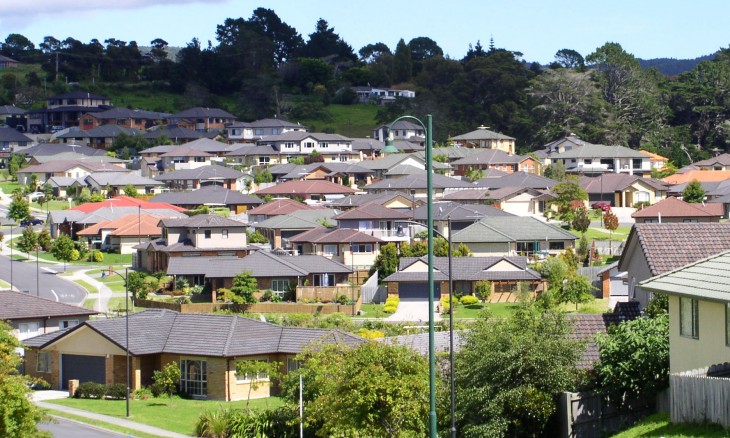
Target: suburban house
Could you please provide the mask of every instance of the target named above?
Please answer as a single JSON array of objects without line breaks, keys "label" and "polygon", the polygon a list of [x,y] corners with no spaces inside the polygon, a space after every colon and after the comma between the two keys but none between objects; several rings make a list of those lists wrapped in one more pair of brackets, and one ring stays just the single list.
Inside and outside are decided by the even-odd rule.
[{"label": "suburban house", "polygon": [[27,113],[28,117],[28,131],[44,133],[53,132],[71,127],[79,127],[81,118],[84,114],[104,111],[111,108],[110,100],[105,96],[90,93],[82,91],[73,91],[68,93],[53,96],[47,99],[46,107],[42,109],[32,110]]},{"label": "suburban house", "polygon": [[249,252],[245,227],[242,223],[216,215],[202,214],[186,218],[162,218],[158,223],[162,230],[162,237],[137,246],[137,254],[138,266],[150,272],[165,271],[171,258],[182,257],[198,260],[202,257],[245,257]]},{"label": "suburban house", "polygon": [[243,213],[255,207],[263,204],[262,200],[256,197],[215,185],[205,186],[193,191],[169,192],[159,194],[150,200],[150,202],[161,202],[171,204],[189,210],[193,210],[203,206],[207,206],[212,208],[221,207],[227,208],[233,214],[238,214]]},{"label": "suburban house", "polygon": [[89,130],[104,125],[110,125],[136,129],[137,130],[145,130],[157,124],[163,124],[172,115],[164,113],[135,109],[131,109],[120,107],[98,112],[84,114],[81,118],[80,124],[80,128],[84,130]]},{"label": "suburban house", "polygon": [[669,162],[668,158],[646,150],[640,150],[643,154],[649,155],[651,168],[655,170],[662,170],[668,166]]},{"label": "suburban house", "polygon": [[353,152],[361,154],[359,160],[369,160],[374,159],[382,155],[382,150],[385,146],[385,142],[368,137],[364,138],[351,138],[352,142],[351,144]]},{"label": "suburban house", "polygon": [[129,173],[129,170],[105,159],[97,159],[97,157],[87,157],[86,159],[70,160],[54,160],[35,165],[32,165],[18,170],[18,183],[22,185],[28,185],[34,175],[39,185],[43,184],[51,178],[60,176],[65,177],[74,178],[78,180],[86,178],[90,174],[99,172],[110,173]]},{"label": "suburban house", "polygon": [[389,192],[391,193],[373,194],[357,194],[334,200],[328,205],[341,211],[348,210],[362,206],[366,204],[375,203],[382,205],[388,208],[399,210],[405,212],[411,211],[423,203],[417,201],[410,196],[399,192]]},{"label": "suburban house", "polygon": [[[388,171],[399,165],[406,165],[418,168],[425,171],[425,159],[417,156],[417,154],[411,154],[399,153],[397,154],[387,154],[377,159],[363,161],[358,164],[371,170],[374,172],[373,177],[376,180],[385,178]],[[450,168],[449,164],[445,163],[433,162],[433,170],[448,171]]]},{"label": "suburban house", "polygon": [[[152,195],[160,192],[164,186],[164,183],[132,173],[116,172],[94,172],[77,181],[83,181],[83,184],[90,189],[92,193],[100,193],[106,196],[118,196],[124,194],[124,190],[129,186],[137,190],[138,194],[145,195]],[[78,187],[82,187],[81,182],[78,182]]]},{"label": "suburban house", "polygon": [[[30,376],[43,378],[56,390],[68,389],[69,380],[107,384],[123,383],[127,382],[126,351],[128,346],[130,355],[131,391],[151,384],[154,371],[160,370],[169,363],[180,364],[180,390],[195,398],[228,401],[267,397],[274,391],[266,376],[258,376],[258,389],[251,388],[253,376],[236,374],[236,364],[242,361],[253,360],[281,363],[282,373],[297,369],[294,357],[309,345],[319,343],[340,343],[356,345],[364,341],[359,337],[335,330],[283,327],[235,315],[216,315],[184,314],[168,310],[147,310],[132,314],[127,318],[116,318],[88,321],[71,328],[26,340],[25,370]],[[129,326],[129,345],[125,336],[127,322]]]},{"label": "suburban house", "polygon": [[77,128],[70,128],[67,132],[57,135],[56,139],[66,143],[82,144],[105,150],[110,149],[116,138],[121,135],[131,136],[132,137],[143,136],[145,132],[137,129],[114,125],[102,125],[88,130],[84,130]]},{"label": "suburban house", "polygon": [[649,155],[623,146],[610,146],[585,143],[581,146],[572,148],[561,153],[557,153],[550,156],[551,162],[560,162],[565,165],[567,172],[584,174],[588,175],[606,173],[625,173],[631,175],[649,175],[652,169]]},{"label": "suburban house", "polygon": [[355,161],[359,160],[359,153],[352,152],[352,140],[339,134],[317,133],[311,133],[303,131],[289,131],[278,135],[272,135],[264,137],[256,141],[258,146],[268,146],[279,152],[279,154],[287,159],[302,156],[308,156],[315,152],[321,155],[325,161],[338,161],[342,162]]},{"label": "suburban house", "polygon": [[[427,198],[427,177],[425,171],[419,174],[409,175],[396,178],[382,180],[368,185],[362,188],[367,192],[370,193],[400,192],[414,196],[416,198]],[[449,192],[464,189],[475,188],[474,184],[466,181],[434,173],[432,177],[433,198],[439,198]]]},{"label": "suburban house", "polygon": [[695,162],[682,169],[684,170],[699,170],[722,171],[726,171],[730,170],[730,153],[724,153],[708,159]]},{"label": "suburban house", "polygon": [[510,173],[518,172],[533,173],[539,173],[541,168],[541,163],[533,157],[528,155],[524,156],[511,154],[498,149],[488,149],[486,150],[481,150],[451,163],[454,168],[454,174],[460,176],[466,176],[472,170],[478,170],[495,169]]},{"label": "suburban house", "polygon": [[631,215],[635,220],[636,223],[660,223],[680,222],[684,223],[701,222],[719,222],[724,213],[723,205],[719,203],[688,203],[673,197],[669,197],[650,206],[642,208]]},{"label": "suburban house", "polygon": [[7,57],[3,55],[0,55],[0,69],[5,68],[12,68],[17,67],[20,63],[20,62],[11,58]]},{"label": "suburban house", "polygon": [[[528,257],[505,257],[501,256],[485,257],[453,257],[451,267],[455,294],[471,295],[475,293],[477,283],[485,281],[490,283],[492,290],[489,302],[514,302],[518,300],[518,283],[528,283],[527,291],[534,293],[545,289],[544,281],[538,272],[528,267]],[[398,271],[383,279],[387,286],[389,296],[395,296],[403,300],[428,300],[428,265],[426,257],[401,257]],[[436,299],[449,294],[449,257],[434,257],[434,294]]]},{"label": "suburban house", "polygon": [[33,140],[15,129],[8,127],[0,127],[0,151],[4,152],[9,154],[14,148],[29,146],[33,141]]},{"label": "suburban house", "polygon": [[476,186],[482,188],[496,189],[508,187],[513,187],[539,189],[547,191],[553,188],[559,182],[554,180],[534,173],[522,172],[504,173],[491,171],[484,177],[474,182]]},{"label": "suburban house", "polygon": [[316,179],[325,180],[350,187],[364,186],[372,182],[371,176],[374,172],[356,163],[345,163],[333,162],[327,163],[321,162],[311,163],[312,164],[298,165],[289,163],[272,166],[268,169],[272,176],[277,181],[302,180],[307,180]]},{"label": "suburban house", "polygon": [[356,193],[355,189],[324,180],[291,180],[259,190],[255,194],[261,197],[269,195],[275,197],[285,197],[293,199],[309,200],[314,201],[326,201],[329,197],[336,198]]},{"label": "suburban house", "polygon": [[579,176],[579,184],[589,195],[589,203],[604,201],[615,207],[634,207],[639,203],[646,203],[653,204],[664,199],[667,195],[668,187],[661,181],[623,173],[605,173],[594,177],[584,176]]},{"label": "suburban house", "polygon": [[390,103],[399,98],[403,98],[410,99],[415,98],[415,91],[405,89],[387,88],[379,88],[367,86],[356,86],[351,89],[355,91],[359,103],[376,103],[381,104]]},{"label": "suburban house", "polygon": [[384,142],[387,140],[397,140],[408,141],[416,143],[421,143],[425,142],[425,129],[420,125],[407,120],[400,120],[390,125],[387,124],[379,126],[373,130],[373,137],[375,140]]},{"label": "suburban house", "polygon": [[27,125],[26,110],[12,105],[0,105],[0,124],[4,124],[17,131],[27,132]]},{"label": "suburban house", "polygon": [[[486,217],[499,216],[513,216],[513,215],[497,208],[491,206],[475,204],[471,205],[467,205],[454,202],[436,202],[433,206],[433,217],[434,231],[438,232],[447,237],[453,231],[448,228],[449,220],[454,233],[461,230],[478,221]],[[425,229],[427,223],[428,205],[423,205],[413,210],[412,215],[414,220],[422,223]]]},{"label": "suburban house", "polygon": [[412,222],[412,212],[406,212],[386,207],[377,203],[370,203],[359,207],[347,210],[333,217],[338,222],[338,228],[344,228],[356,230],[380,239],[387,242],[409,242],[413,236],[413,231],[409,222]]},{"label": "suburban house", "polygon": [[290,244],[297,249],[297,254],[305,254],[320,255],[336,261],[350,267],[354,270],[361,269],[367,270],[371,267],[380,251],[380,247],[383,242],[380,238],[354,229],[317,227],[308,231],[303,232],[288,239]]},{"label": "suburban house", "polygon": [[487,256],[525,256],[532,257],[561,254],[565,249],[574,247],[577,237],[571,233],[557,226],[543,222],[533,217],[509,216],[489,216],[453,234],[451,239],[454,244],[465,243],[476,257]]},{"label": "suburban house", "polygon": [[206,131],[213,130],[222,131],[227,125],[232,123],[236,120],[235,116],[219,108],[214,108],[194,107],[172,115],[169,120],[174,124],[196,131]]},{"label": "suburban house", "polygon": [[651,291],[644,291],[640,283],[645,280],[730,249],[730,223],[652,223],[644,224],[636,223],[630,232],[619,262],[619,270],[628,272],[629,299],[638,301],[643,308],[652,297]]},{"label": "suburban house", "polygon": [[244,174],[236,170],[223,166],[213,164],[194,168],[176,170],[161,174],[154,179],[164,182],[167,188],[174,190],[194,190],[207,185],[218,185],[231,190],[240,190],[243,188],[239,182],[243,180]]},{"label": "suburban house", "polygon": [[42,334],[50,333],[62,329],[72,327],[88,320],[90,316],[97,314],[97,312],[85,308],[62,303],[11,290],[2,290],[0,294],[0,320],[6,321],[12,327],[12,332],[20,341]]},{"label": "suburban house", "polygon": [[614,309],[617,303],[622,302],[628,302],[628,272],[618,270],[618,261],[606,266],[598,271],[596,274],[599,279],[601,297],[609,300],[608,305],[609,309]]},{"label": "suburban house", "polygon": [[[230,288],[234,277],[238,274],[246,272],[256,279],[259,291],[270,290],[278,295],[283,296],[302,287],[310,287],[321,288],[347,284],[353,268],[319,255],[299,255],[295,257],[284,255],[278,255],[265,251],[256,251],[246,257],[190,258],[185,257],[171,258],[166,273],[175,277],[185,277],[190,284],[203,285],[211,290],[213,300],[215,303],[217,290],[221,288]],[[295,296],[290,296],[298,301],[302,298],[298,290]]]},{"label": "suburban house", "polygon": [[491,131],[486,126],[479,126],[476,130],[463,134],[455,136],[450,138],[450,142],[467,148],[483,148],[503,151],[510,155],[515,154],[515,138]]},{"label": "suburban house", "polygon": [[157,166],[160,171],[167,172],[184,169],[193,169],[211,165],[211,158],[215,156],[205,151],[192,149],[185,146],[180,146],[168,152],[161,154]]},{"label": "suburban house", "polygon": [[313,206],[287,198],[278,198],[249,210],[248,215],[249,221],[254,224],[265,220],[275,216],[290,214],[296,211],[303,210],[313,210],[322,209],[323,207],[317,206]]},{"label": "suburban house", "polygon": [[277,135],[292,131],[298,131],[307,132],[307,127],[297,123],[293,123],[277,118],[270,118],[268,119],[262,119],[251,122],[235,122],[231,123],[226,126],[227,137],[229,141],[242,142],[256,140],[266,136]]},{"label": "suburban house", "polygon": [[168,125],[156,126],[150,129],[144,136],[145,139],[157,142],[164,138],[176,144],[181,144],[203,138],[212,139],[218,137],[219,134],[215,132],[201,132],[182,126],[180,126],[176,125]]},{"label": "suburban house", "polygon": [[265,166],[288,163],[289,159],[297,157],[282,155],[282,153],[270,145],[264,145],[246,144],[226,154],[225,158],[239,164],[246,166]]},{"label": "suburban house", "polygon": [[161,237],[160,217],[146,214],[128,214],[117,219],[97,223],[77,232],[76,236],[87,241],[89,247],[122,254],[136,254],[135,246]]},{"label": "suburban house", "polygon": [[488,199],[495,208],[499,208],[506,212],[520,216],[535,215],[542,215],[546,208],[546,203],[550,200],[556,197],[551,191],[521,187],[505,187],[488,191]]},{"label": "suburban house", "polygon": [[336,212],[330,209],[314,209],[310,210],[298,210],[288,214],[277,215],[256,223],[254,228],[265,236],[271,245],[272,249],[282,248],[283,249],[294,249],[288,239],[304,231],[323,226],[324,225],[333,227],[335,223],[332,219]]}]

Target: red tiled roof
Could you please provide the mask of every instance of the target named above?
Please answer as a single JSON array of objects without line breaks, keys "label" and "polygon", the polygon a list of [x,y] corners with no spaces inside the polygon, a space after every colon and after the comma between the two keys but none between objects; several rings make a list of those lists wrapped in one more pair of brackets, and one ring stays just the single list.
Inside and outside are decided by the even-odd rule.
[{"label": "red tiled roof", "polygon": [[323,180],[292,180],[260,190],[255,194],[266,195],[297,195],[301,194],[305,195],[318,194],[352,194],[357,191],[342,185]]},{"label": "red tiled roof", "polygon": [[693,204],[685,202],[674,197],[670,197],[637,211],[631,215],[635,218],[651,218],[658,217],[660,213],[662,217],[719,217],[723,216],[723,205],[711,203],[703,204],[695,203]]},{"label": "red tiled roof", "polygon": [[662,180],[667,183],[673,185],[687,183],[696,180],[700,182],[718,182],[730,179],[730,171],[708,170],[693,170],[685,173],[679,173],[663,178]]},{"label": "red tiled roof", "polygon": [[126,196],[121,196],[114,198],[105,200],[101,202],[91,202],[68,209],[75,211],[81,211],[87,213],[93,212],[101,208],[130,207],[140,207],[145,210],[156,209],[167,209],[181,212],[186,211],[186,209],[166,203],[150,202],[139,199]]},{"label": "red tiled roof", "polygon": [[93,225],[76,233],[79,235],[98,235],[102,229],[114,229],[110,234],[116,236],[161,236],[162,232],[159,226],[160,218],[155,216],[144,214],[140,216],[138,221],[138,215],[131,214],[112,221],[104,221]]},{"label": "red tiled roof", "polygon": [[261,215],[272,216],[288,214],[301,210],[314,210],[322,208],[318,206],[312,206],[287,198],[283,199],[277,199],[249,210],[246,212],[250,215]]}]

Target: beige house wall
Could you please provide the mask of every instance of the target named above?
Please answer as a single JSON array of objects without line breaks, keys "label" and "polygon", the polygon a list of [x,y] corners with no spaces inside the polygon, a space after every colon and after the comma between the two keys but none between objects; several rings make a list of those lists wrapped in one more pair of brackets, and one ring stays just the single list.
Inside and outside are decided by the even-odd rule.
[{"label": "beige house wall", "polygon": [[730,362],[730,347],[726,346],[725,327],[725,315],[726,303],[699,300],[698,314],[699,318],[699,336],[697,340],[680,335],[679,296],[669,296],[670,358],[670,372],[672,373],[707,367],[714,364]]}]

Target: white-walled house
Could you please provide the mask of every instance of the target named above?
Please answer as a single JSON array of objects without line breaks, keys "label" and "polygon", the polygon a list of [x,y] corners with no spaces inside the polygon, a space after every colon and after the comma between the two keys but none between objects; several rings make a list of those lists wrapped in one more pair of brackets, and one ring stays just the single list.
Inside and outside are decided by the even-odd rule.
[{"label": "white-walled house", "polygon": [[562,162],[565,166],[567,171],[574,173],[592,174],[609,172],[618,173],[626,173],[630,175],[642,175],[651,173],[651,157],[644,153],[621,146],[609,146],[586,143],[582,146],[573,148],[550,156],[551,162]]},{"label": "white-walled house", "polygon": [[226,126],[227,137],[229,141],[247,141],[259,139],[266,136],[277,135],[294,131],[303,132],[307,132],[307,127],[302,125],[275,118],[257,120],[252,122],[234,122]]}]

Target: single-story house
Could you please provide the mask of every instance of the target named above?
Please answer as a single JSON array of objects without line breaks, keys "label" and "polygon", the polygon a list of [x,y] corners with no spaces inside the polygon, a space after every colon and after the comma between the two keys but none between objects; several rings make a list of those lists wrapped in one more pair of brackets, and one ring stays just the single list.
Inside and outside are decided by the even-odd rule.
[{"label": "single-story house", "polygon": [[723,216],[724,210],[722,203],[688,203],[673,197],[669,197],[652,205],[638,210],[630,216],[634,219],[636,223],[662,223],[679,222],[683,223],[702,222],[719,222]]},{"label": "single-story house", "polygon": [[80,238],[87,240],[90,248],[96,248],[107,251],[113,251],[122,254],[136,254],[135,246],[143,242],[147,242],[161,237],[162,233],[160,226],[160,217],[147,214],[128,214],[117,219],[108,221],[103,221],[88,227],[76,233]]},{"label": "single-story house", "polygon": [[191,210],[203,206],[228,208],[231,213],[236,214],[243,213],[257,206],[264,204],[262,200],[256,197],[215,185],[213,186],[205,186],[193,191],[173,192],[168,192],[159,194],[150,200],[150,202],[162,202],[167,203]]}]

